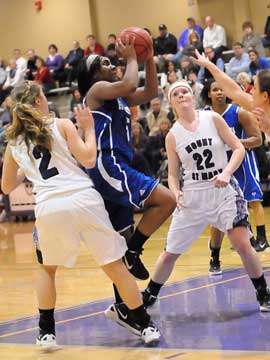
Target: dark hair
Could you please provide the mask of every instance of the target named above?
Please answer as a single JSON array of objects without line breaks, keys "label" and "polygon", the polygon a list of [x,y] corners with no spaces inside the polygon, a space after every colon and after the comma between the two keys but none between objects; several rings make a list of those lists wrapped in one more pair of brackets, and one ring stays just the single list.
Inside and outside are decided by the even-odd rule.
[{"label": "dark hair", "polygon": [[116,39],[116,35],[112,33],[111,32],[108,36],[108,38],[110,37],[114,37],[112,38]]},{"label": "dark hair", "polygon": [[37,58],[36,56],[36,61],[39,60],[42,64],[42,66],[45,66],[45,62],[44,59],[38,56]]},{"label": "dark hair", "polygon": [[79,62],[78,69],[78,85],[79,93],[80,91],[82,97],[86,96],[87,93],[94,83],[98,81],[98,79],[96,76],[96,72],[101,69],[101,57],[99,56],[98,55],[91,65],[90,69],[88,71],[86,63],[87,59],[88,58],[84,58]]},{"label": "dark hair", "polygon": [[145,30],[151,37],[152,35],[150,29],[145,27],[145,28],[142,29]]},{"label": "dark hair", "polygon": [[267,93],[270,97],[270,70],[268,69],[262,69],[264,70],[260,70],[257,72],[257,76],[260,92],[267,92]]},{"label": "dark hair", "polygon": [[250,54],[251,52],[255,53],[259,58],[259,54],[258,51],[253,48],[249,48],[248,50],[248,54]]},{"label": "dark hair", "polygon": [[[200,96],[202,100],[204,105],[212,105],[212,101],[210,97],[209,98],[209,93],[211,89],[211,85],[215,82],[218,82],[215,79],[211,78],[209,78],[205,84],[201,92]],[[230,100],[227,96],[226,98],[226,102],[230,102]]]},{"label": "dark hair", "polygon": [[242,30],[244,30],[249,27],[253,30],[253,25],[251,21],[245,21],[242,25]]},{"label": "dark hair", "polygon": [[115,50],[115,44],[109,44],[107,47],[107,51],[114,50]]},{"label": "dark hair", "polygon": [[54,48],[57,53],[58,51],[58,49],[56,45],[55,44],[51,44],[48,46],[48,50],[50,50],[50,48]]}]

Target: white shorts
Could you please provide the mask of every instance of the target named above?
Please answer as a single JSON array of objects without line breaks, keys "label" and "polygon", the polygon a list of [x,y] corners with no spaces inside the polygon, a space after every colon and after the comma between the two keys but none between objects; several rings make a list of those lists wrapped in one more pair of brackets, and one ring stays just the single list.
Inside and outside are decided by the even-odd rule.
[{"label": "white shorts", "polygon": [[179,210],[177,208],[174,212],[172,222],[170,226],[166,243],[165,250],[170,253],[179,254],[186,252],[192,244],[209,224],[224,232],[228,231],[248,216],[247,204],[240,189],[235,180],[231,180],[231,184],[224,188],[217,188],[213,187],[202,190],[183,191],[183,203],[184,207]]},{"label": "white shorts", "polygon": [[113,262],[122,258],[126,251],[127,247],[125,239],[116,232],[113,228],[110,221],[101,196],[94,188],[90,188],[78,192],[59,197],[52,198],[36,205],[35,211],[36,215],[36,228],[38,237],[34,238],[37,245],[37,250],[41,250],[42,262],[45,265],[63,265],[67,267],[71,267],[75,264],[80,248],[80,241],[83,241],[97,262],[100,266]]}]

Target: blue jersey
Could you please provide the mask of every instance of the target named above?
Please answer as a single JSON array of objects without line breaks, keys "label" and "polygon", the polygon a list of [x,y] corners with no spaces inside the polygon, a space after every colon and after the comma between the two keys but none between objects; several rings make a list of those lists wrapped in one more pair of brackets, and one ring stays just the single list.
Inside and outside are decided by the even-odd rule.
[{"label": "blue jersey", "polygon": [[[245,157],[242,163],[239,167],[234,173],[234,175],[238,182],[243,192],[245,200],[249,201],[261,201],[263,196],[261,189],[260,182],[258,167],[256,156],[253,150],[246,149]],[[240,139],[246,139],[247,135],[238,119],[238,115],[239,107],[230,103],[224,113],[220,115],[223,117],[227,124],[231,129],[234,134]],[[229,160],[232,154],[232,150],[227,150],[228,160]]]},{"label": "blue jersey", "polygon": [[131,130],[130,111],[127,105],[121,97],[110,101],[105,101],[102,107],[92,111],[94,119],[97,145],[97,159],[96,166],[92,169],[88,169],[87,171],[94,183],[95,187],[100,193],[105,201],[105,205],[115,230],[120,231],[127,228],[134,223],[131,208],[135,207],[139,208],[143,207],[145,201],[150,195],[158,181],[137,171],[131,167],[131,163],[133,156],[131,145]]},{"label": "blue jersey", "polygon": [[133,157],[131,147],[131,128],[130,111],[127,105],[122,98],[118,98],[110,101],[105,101],[103,106],[96,110],[92,111],[95,123],[95,129],[97,141],[97,148],[98,152],[102,152],[104,156],[109,156],[116,157],[117,160],[122,160],[130,164]]}]

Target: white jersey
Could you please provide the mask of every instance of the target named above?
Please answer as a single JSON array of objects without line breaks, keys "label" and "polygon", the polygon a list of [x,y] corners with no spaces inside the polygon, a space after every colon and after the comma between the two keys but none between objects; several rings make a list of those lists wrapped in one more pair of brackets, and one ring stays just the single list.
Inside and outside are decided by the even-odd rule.
[{"label": "white jersey", "polygon": [[53,139],[51,151],[40,152],[32,145],[30,145],[29,155],[24,141],[17,139],[16,144],[10,144],[13,157],[28,179],[32,182],[34,187],[33,192],[35,193],[36,203],[61,195],[61,196],[81,190],[92,187],[93,185],[92,181],[86,173],[79,167],[77,162],[73,157],[68,147],[67,143],[60,133],[57,127],[57,122],[55,118],[50,125]]},{"label": "white jersey", "polygon": [[213,118],[213,111],[198,111],[199,117],[199,122],[197,130],[193,132],[186,129],[177,121],[170,130],[175,137],[176,145],[176,151],[179,156],[184,172],[183,181],[184,179],[184,189],[203,189],[214,186],[209,180],[223,171],[227,163],[226,147],[223,141],[218,134]]}]

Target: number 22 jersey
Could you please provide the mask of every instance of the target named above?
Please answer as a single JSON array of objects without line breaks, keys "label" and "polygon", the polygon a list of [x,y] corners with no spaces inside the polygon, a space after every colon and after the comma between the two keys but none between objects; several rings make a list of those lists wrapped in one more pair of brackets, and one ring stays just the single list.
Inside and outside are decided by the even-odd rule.
[{"label": "number 22 jersey", "polygon": [[9,143],[13,157],[28,179],[33,183],[36,203],[43,201],[56,196],[64,196],[67,194],[84,189],[93,187],[93,182],[85,172],[79,167],[77,162],[73,157],[69,149],[66,141],[60,133],[57,127],[57,119],[53,119],[49,126],[51,130],[53,140],[51,151],[40,152],[31,144],[28,155],[26,143],[19,138],[18,138],[15,144]]},{"label": "number 22 jersey", "polygon": [[199,124],[195,132],[186,129],[177,121],[170,130],[174,135],[176,143],[176,151],[180,159],[184,172],[183,179],[184,181],[183,190],[194,189],[203,189],[215,186],[210,181],[213,177],[221,173],[227,164],[226,146],[220,137],[216,128],[213,118],[213,111],[198,111]]}]

